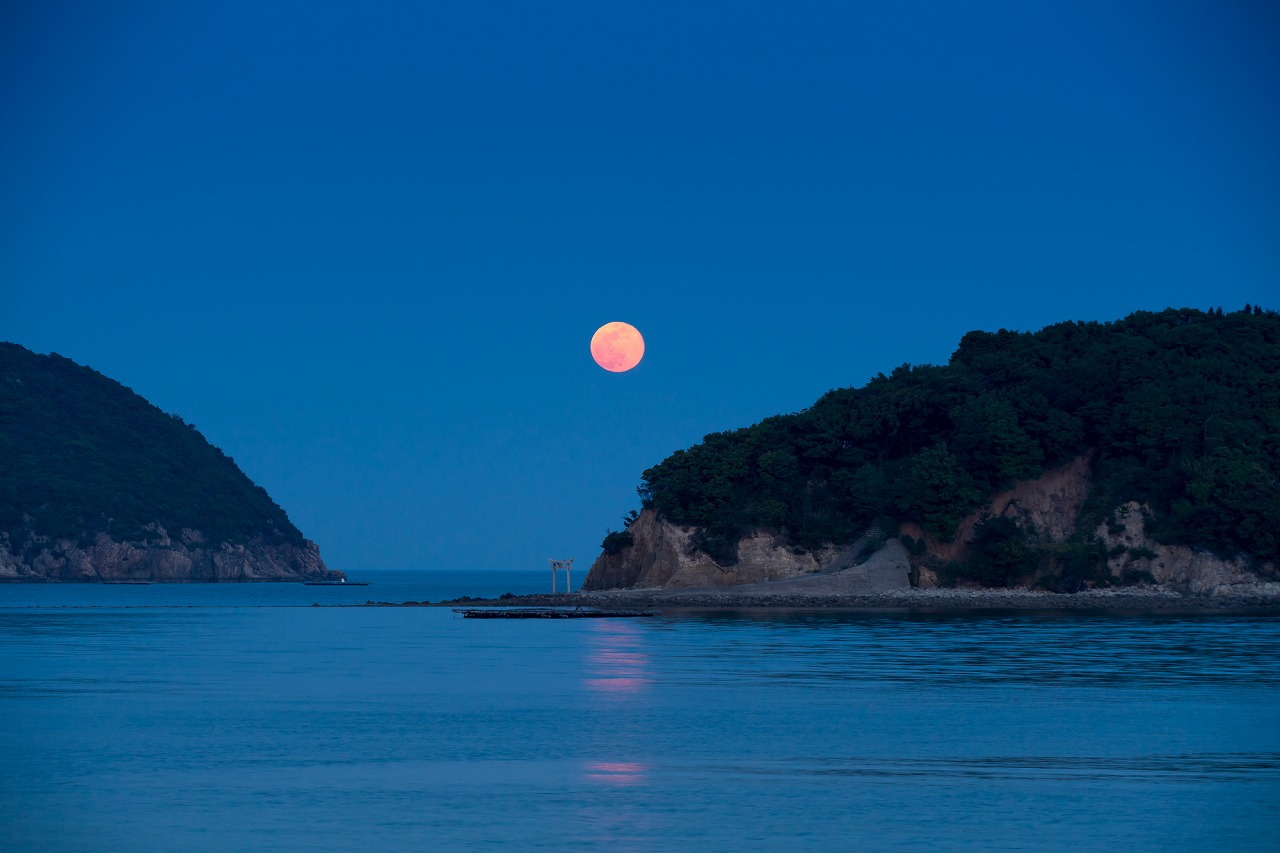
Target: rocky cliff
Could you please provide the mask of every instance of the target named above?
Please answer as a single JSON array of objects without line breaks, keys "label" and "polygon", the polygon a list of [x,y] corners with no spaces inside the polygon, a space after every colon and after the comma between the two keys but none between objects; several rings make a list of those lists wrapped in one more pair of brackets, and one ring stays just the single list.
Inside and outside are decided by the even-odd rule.
[{"label": "rocky cliff", "polygon": [[1126,570],[1148,571],[1158,583],[1199,595],[1225,595],[1241,592],[1280,597],[1280,583],[1276,583],[1276,566],[1268,561],[1256,561],[1242,555],[1226,559],[1206,551],[1162,544],[1151,537],[1146,530],[1147,519],[1151,516],[1150,508],[1132,500],[1116,508],[1109,519],[1097,527],[1095,534],[1109,550],[1108,568],[1116,577]]},{"label": "rocky cliff", "polygon": [[1147,572],[1156,583],[1198,595],[1234,592],[1242,585],[1265,594],[1280,593],[1280,587],[1270,582],[1275,575],[1275,564],[1239,555],[1228,559],[1202,549],[1160,543],[1148,532],[1146,523],[1153,513],[1150,507],[1131,501],[1113,509],[1106,521],[1089,530],[1077,530],[1079,519],[1092,485],[1091,453],[1080,455],[1065,466],[1043,472],[1039,478],[1021,481],[995,495],[988,504],[961,520],[956,537],[944,542],[912,522],[901,524],[901,533],[924,543],[924,551],[913,556],[913,582],[924,588],[937,585],[937,566],[967,559],[976,526],[983,518],[1002,517],[1014,519],[1022,529],[1030,532],[1040,546],[1062,545],[1081,535],[1101,543],[1108,555],[1106,569],[1116,582],[1127,572]]},{"label": "rocky cliff", "polygon": [[183,582],[281,581],[344,578],[343,573],[327,569],[315,544],[305,539],[302,544],[269,543],[260,538],[243,543],[207,543],[202,533],[186,529],[175,540],[162,528],[153,528],[145,539],[120,542],[100,532],[90,543],[34,536],[15,549],[6,534],[0,534],[0,581],[58,581],[81,582],[135,580]]},{"label": "rocky cliff", "polygon": [[829,546],[812,552],[789,544],[784,536],[758,531],[737,542],[737,562],[729,566],[721,565],[693,545],[697,528],[677,526],[660,517],[652,510],[644,510],[628,529],[634,543],[613,553],[602,553],[591,566],[582,588],[587,591],[633,588],[638,589],[695,589],[762,586],[794,592],[820,591],[872,592],[906,586],[909,567],[907,554],[899,539],[870,536],[844,547]]},{"label": "rocky cliff", "polygon": [[1016,519],[1024,528],[1035,531],[1047,541],[1056,543],[1065,542],[1075,534],[1077,518],[1089,493],[1092,478],[1090,468],[1091,454],[1082,454],[1064,466],[1045,471],[1039,478],[1020,481],[994,495],[987,504],[961,519],[955,536],[945,540],[924,529],[918,522],[904,522],[900,527],[901,534],[925,542],[927,556],[937,561],[948,562],[967,558],[969,542],[979,521],[985,517],[1008,517]]},{"label": "rocky cliff", "polygon": [[[784,536],[756,531],[738,542],[736,565],[722,566],[692,546],[698,528],[675,525],[646,509],[629,528],[634,543],[612,554],[603,553],[590,568],[583,590],[714,588],[813,578],[813,589],[823,588],[822,579],[852,572],[856,567],[896,560],[904,553],[900,539],[892,538],[808,552],[790,545]],[[911,521],[900,524],[902,538],[918,544],[910,556],[912,586],[936,587],[939,567],[968,559],[974,530],[984,518],[1010,518],[1033,535],[1040,546],[1063,545],[1078,535],[1077,526],[1092,483],[1090,452],[1032,479],[1017,482],[994,495],[983,507],[962,519],[954,538],[940,538]],[[1090,532],[1108,551],[1107,569],[1118,582],[1125,570],[1148,572],[1157,583],[1195,594],[1224,594],[1246,588],[1255,593],[1280,596],[1280,584],[1269,582],[1275,575],[1275,565],[1242,556],[1228,559],[1191,547],[1164,545],[1152,539],[1145,526],[1151,510],[1133,501],[1115,509],[1111,519]],[[803,589],[793,583],[784,586],[791,592]]]},{"label": "rocky cliff", "polygon": [[719,587],[784,579],[815,572],[832,563],[838,553],[833,548],[816,553],[800,552],[787,546],[782,539],[763,533],[752,534],[738,543],[739,562],[733,566],[722,566],[694,547],[691,541],[697,528],[677,526],[659,517],[654,510],[644,510],[628,529],[635,543],[613,554],[604,553],[593,563],[583,584],[585,590],[629,588],[690,588]]}]

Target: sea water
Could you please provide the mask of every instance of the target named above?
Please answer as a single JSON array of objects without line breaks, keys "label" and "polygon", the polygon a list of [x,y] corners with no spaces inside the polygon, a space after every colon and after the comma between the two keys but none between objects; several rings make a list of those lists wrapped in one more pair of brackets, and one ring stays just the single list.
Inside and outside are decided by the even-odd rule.
[{"label": "sea water", "polygon": [[544,591],[542,573],[365,573],[369,587],[339,588],[297,585],[0,586],[0,850],[445,850],[478,848],[648,850],[1267,850],[1280,845],[1280,618],[1268,615],[1169,616],[1073,613],[672,612],[652,619],[465,621],[448,609],[314,606]]}]

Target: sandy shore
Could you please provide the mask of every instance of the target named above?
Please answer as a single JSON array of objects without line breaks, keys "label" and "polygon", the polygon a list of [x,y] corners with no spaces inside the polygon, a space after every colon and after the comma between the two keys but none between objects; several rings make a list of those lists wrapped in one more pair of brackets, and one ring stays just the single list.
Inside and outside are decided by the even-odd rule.
[{"label": "sandy shore", "polygon": [[989,609],[1042,610],[1111,610],[1149,612],[1217,612],[1272,611],[1280,613],[1280,585],[1269,584],[1210,595],[1188,595],[1167,588],[1136,588],[1091,590],[1070,595],[1022,589],[907,589],[867,594],[801,594],[724,590],[623,590],[553,595],[512,596],[495,599],[465,598],[435,603],[430,606],[491,606],[520,607],[578,606],[600,608],[683,610],[730,609],[843,609],[858,610],[903,609],[935,611]]}]

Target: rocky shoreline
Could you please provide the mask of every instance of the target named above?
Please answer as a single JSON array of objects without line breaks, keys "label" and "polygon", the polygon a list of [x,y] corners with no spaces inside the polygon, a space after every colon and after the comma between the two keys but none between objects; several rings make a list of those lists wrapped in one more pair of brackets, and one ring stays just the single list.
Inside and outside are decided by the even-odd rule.
[{"label": "rocky shoreline", "polygon": [[910,589],[864,594],[814,595],[744,592],[725,590],[621,590],[551,595],[507,595],[491,599],[466,597],[442,602],[368,602],[375,606],[560,607],[578,606],[611,609],[710,610],[718,609],[783,610],[893,610],[950,611],[987,610],[1092,610],[1154,612],[1211,612],[1280,611],[1280,584],[1258,584],[1235,590],[1220,590],[1214,595],[1187,594],[1165,587],[1147,587],[1089,590],[1069,595],[1024,589],[964,589],[952,588]]}]

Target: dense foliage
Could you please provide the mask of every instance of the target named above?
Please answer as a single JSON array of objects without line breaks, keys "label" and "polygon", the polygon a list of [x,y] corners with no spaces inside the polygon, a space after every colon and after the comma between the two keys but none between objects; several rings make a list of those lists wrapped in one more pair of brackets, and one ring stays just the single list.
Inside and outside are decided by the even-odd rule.
[{"label": "dense foliage", "polygon": [[184,528],[202,531],[211,541],[242,541],[259,536],[271,542],[300,542],[303,536],[262,488],[252,483],[228,456],[209,444],[196,429],[165,413],[120,384],[56,354],[43,357],[11,343],[0,343],[0,532],[7,532],[13,545],[20,548],[30,534],[85,540],[102,531],[121,541],[147,535],[143,527],[158,524],[175,536]]},{"label": "dense foliage", "polygon": [[[701,527],[699,546],[719,560],[733,562],[737,540],[750,529],[779,529],[804,546],[849,542],[874,522],[916,520],[943,538],[954,534],[958,520],[982,504],[993,491],[1086,452],[1093,452],[1094,486],[1086,511],[1099,524],[1103,513],[1129,499],[1148,504],[1154,513],[1152,532],[1163,541],[1276,560],[1280,552],[1280,315],[1248,306],[1241,312],[1178,310],[1136,313],[1115,323],[1066,322],[1032,333],[975,331],[965,335],[947,366],[903,366],[860,387],[830,391],[805,412],[768,418],[752,427],[717,434],[645,471],[639,492],[643,503],[672,521]],[[1023,569],[1027,558],[1011,533],[996,522],[984,529],[974,551],[989,556],[982,569],[1001,576]],[[1087,542],[1066,558],[1098,563]]]}]

